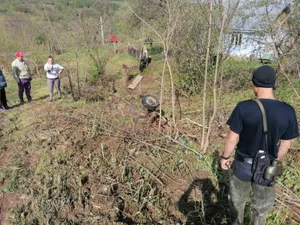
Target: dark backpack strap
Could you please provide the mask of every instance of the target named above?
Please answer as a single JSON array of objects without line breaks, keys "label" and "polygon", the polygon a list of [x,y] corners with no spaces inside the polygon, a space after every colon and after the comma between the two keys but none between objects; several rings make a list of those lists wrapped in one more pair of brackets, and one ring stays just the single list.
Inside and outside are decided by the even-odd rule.
[{"label": "dark backpack strap", "polygon": [[268,147],[267,132],[268,134],[267,120],[265,110],[263,105],[259,99],[254,99],[254,100],[258,105],[260,109],[262,115],[263,123],[263,131],[265,139],[265,149],[267,153],[268,151]]}]

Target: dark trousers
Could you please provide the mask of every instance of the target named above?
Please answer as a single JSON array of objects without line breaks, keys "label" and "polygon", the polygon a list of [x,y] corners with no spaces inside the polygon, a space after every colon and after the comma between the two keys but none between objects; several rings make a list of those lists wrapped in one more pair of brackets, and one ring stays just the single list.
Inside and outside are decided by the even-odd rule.
[{"label": "dark trousers", "polygon": [[25,91],[26,96],[29,102],[30,101],[32,100],[30,92],[31,90],[31,83],[28,79],[28,81],[22,83],[22,80],[19,84],[18,82],[18,89],[19,89],[18,93],[20,102],[24,102],[23,93],[24,95],[24,89]]},{"label": "dark trousers", "polygon": [[1,88],[3,89],[0,89],[0,106],[2,106],[6,108],[8,106],[7,103],[6,95],[5,88]]},{"label": "dark trousers", "polygon": [[230,180],[230,191],[229,198],[231,209],[231,214],[233,222],[232,225],[239,225],[243,224],[244,220],[244,212],[246,203],[249,197],[251,186],[253,191],[252,202],[252,216],[251,225],[265,225],[268,212],[272,209],[275,201],[275,191],[274,187],[263,186],[240,180],[239,178],[232,174]]}]

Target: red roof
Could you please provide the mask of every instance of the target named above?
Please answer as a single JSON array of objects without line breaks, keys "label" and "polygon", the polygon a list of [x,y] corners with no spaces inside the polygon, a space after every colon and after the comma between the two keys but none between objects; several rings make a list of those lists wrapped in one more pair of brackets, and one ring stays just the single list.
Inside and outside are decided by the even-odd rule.
[{"label": "red roof", "polygon": [[118,43],[118,38],[115,36],[109,36],[109,38],[108,38],[111,43]]}]

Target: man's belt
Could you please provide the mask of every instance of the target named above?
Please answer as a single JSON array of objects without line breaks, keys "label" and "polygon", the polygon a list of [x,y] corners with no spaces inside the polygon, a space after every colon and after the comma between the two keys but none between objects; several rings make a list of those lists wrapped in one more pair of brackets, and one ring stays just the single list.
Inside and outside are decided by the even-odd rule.
[{"label": "man's belt", "polygon": [[244,157],[241,155],[237,153],[236,152],[235,159],[239,161],[249,163],[247,164],[252,164],[253,160],[253,158]]}]

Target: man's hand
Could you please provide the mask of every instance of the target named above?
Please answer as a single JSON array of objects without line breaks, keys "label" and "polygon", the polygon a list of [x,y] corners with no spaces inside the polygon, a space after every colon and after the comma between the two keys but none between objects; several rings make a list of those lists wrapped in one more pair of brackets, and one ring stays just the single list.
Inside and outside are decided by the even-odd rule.
[{"label": "man's hand", "polygon": [[221,167],[223,170],[229,170],[232,163],[232,159],[231,158],[227,159],[227,160],[222,158],[220,161]]},{"label": "man's hand", "polygon": [[224,150],[221,156],[220,165],[221,163],[221,168],[224,170],[229,170],[232,162],[232,159],[228,156],[231,156],[232,153],[239,140],[239,134],[236,133],[230,130],[226,138],[226,140]]},{"label": "man's hand", "polygon": [[291,146],[292,142],[292,140],[280,140],[279,147],[278,155],[277,160],[282,160],[282,159],[287,153]]}]

